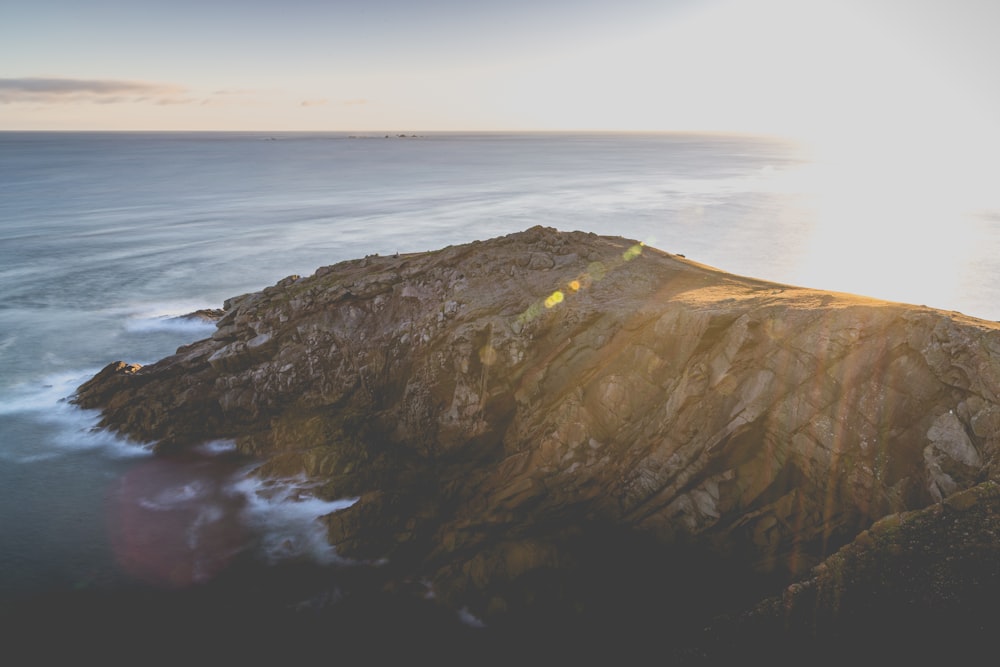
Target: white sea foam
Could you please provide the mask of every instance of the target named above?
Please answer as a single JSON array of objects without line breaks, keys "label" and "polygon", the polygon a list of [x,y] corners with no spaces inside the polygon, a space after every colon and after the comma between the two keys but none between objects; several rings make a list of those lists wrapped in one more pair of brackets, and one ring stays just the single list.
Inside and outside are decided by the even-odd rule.
[{"label": "white sea foam", "polygon": [[0,455],[5,459],[24,463],[56,457],[68,451],[97,450],[113,458],[149,456],[150,447],[129,441],[121,436],[98,427],[99,413],[94,410],[84,410],[68,401],[79,385],[94,375],[95,370],[53,374],[45,377],[35,384],[22,384],[5,391],[0,400],[0,418],[29,420],[45,430],[47,437],[22,443],[20,448],[9,445],[0,451]]},{"label": "white sea foam", "polygon": [[187,543],[190,549],[194,549],[199,546],[200,532],[206,527],[225,518],[225,511],[219,506],[212,504],[207,504],[200,507],[195,519],[188,528],[187,535]]},{"label": "white sea foam", "polygon": [[483,621],[471,613],[466,607],[463,607],[458,610],[458,616],[461,623],[470,627],[479,628],[483,628],[487,626]]},{"label": "white sea foam", "polygon": [[[327,502],[313,495],[311,486],[303,479],[265,480],[248,475],[251,470],[245,470],[220,491],[205,479],[187,477],[160,487],[150,486],[134,502],[145,511],[166,514],[173,512],[195,512],[182,539],[195,557],[219,558],[214,552],[200,555],[202,537],[239,506],[237,520],[253,534],[262,559],[272,563],[290,559],[306,559],[323,564],[346,563],[329,543],[319,517],[348,507],[356,502],[356,497]],[[79,385],[94,375],[95,369],[51,375],[32,385],[21,385],[5,391],[0,403],[0,416],[12,423],[27,422],[28,427],[41,433],[41,437],[0,444],[0,458],[17,463],[27,463],[60,457],[72,452],[94,450],[109,458],[151,457],[150,447],[130,442],[117,434],[98,428],[99,412],[74,406],[68,399]],[[201,444],[197,451],[211,458],[236,451],[232,440],[214,440]],[[227,509],[227,497],[240,500]],[[212,570],[212,562],[206,561],[206,577]]]},{"label": "white sea foam", "polygon": [[133,315],[126,320],[125,330],[134,333],[160,332],[181,333],[204,337],[210,335],[216,328],[215,323],[197,318],[185,317],[185,313],[178,314],[145,316],[141,315]]},{"label": "white sea foam", "polygon": [[167,301],[154,303],[132,304],[106,309],[101,311],[111,319],[121,321],[126,333],[173,333],[200,338],[211,334],[216,328],[214,322],[195,317],[188,317],[193,313],[213,306],[191,301]]},{"label": "white sea foam", "polygon": [[213,440],[200,444],[195,448],[199,453],[210,456],[215,456],[237,452],[235,441],[229,440]]},{"label": "white sea foam", "polygon": [[0,403],[0,414],[12,414],[24,412],[34,412],[46,414],[50,414],[67,396],[71,395],[80,384],[93,375],[97,371],[82,371],[78,372],[53,374],[42,378],[38,383],[28,384],[22,384],[12,388]]},{"label": "white sea foam", "polygon": [[181,485],[158,490],[156,494],[152,497],[137,499],[138,504],[144,508],[154,511],[171,511],[182,505],[186,505],[203,497],[206,493],[206,487],[198,480]]},{"label": "white sea foam", "polygon": [[243,520],[248,527],[260,536],[260,556],[268,562],[273,563],[289,559],[306,558],[322,564],[343,563],[349,562],[336,554],[335,548],[328,541],[324,527],[318,519],[327,514],[350,507],[359,498],[348,498],[332,501],[325,501],[312,495],[309,484],[302,478],[275,480],[264,480],[248,476],[234,483],[233,490],[243,495],[247,501],[243,511]]},{"label": "white sea foam", "polygon": [[121,315],[137,321],[146,320],[158,320],[174,318],[182,318],[189,314],[208,307],[207,304],[190,301],[166,301],[153,303],[131,304],[107,311],[111,314]]}]

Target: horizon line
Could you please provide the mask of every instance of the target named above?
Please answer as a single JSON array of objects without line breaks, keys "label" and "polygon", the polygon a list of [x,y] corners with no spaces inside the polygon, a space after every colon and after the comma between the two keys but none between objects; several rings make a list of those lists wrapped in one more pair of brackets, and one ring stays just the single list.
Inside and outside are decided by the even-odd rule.
[{"label": "horizon line", "polygon": [[792,140],[798,139],[792,134],[783,134],[775,132],[744,130],[700,129],[609,129],[605,128],[585,129],[512,129],[398,130],[394,130],[290,129],[271,130],[267,129],[97,129],[34,128],[30,129],[10,129],[0,128],[1,133],[147,134],[262,134],[266,135],[313,134],[334,134],[355,136],[359,138],[419,138],[423,135],[464,134],[468,135],[481,134],[619,134],[646,135],[655,134],[688,135],[712,135],[758,137]]}]

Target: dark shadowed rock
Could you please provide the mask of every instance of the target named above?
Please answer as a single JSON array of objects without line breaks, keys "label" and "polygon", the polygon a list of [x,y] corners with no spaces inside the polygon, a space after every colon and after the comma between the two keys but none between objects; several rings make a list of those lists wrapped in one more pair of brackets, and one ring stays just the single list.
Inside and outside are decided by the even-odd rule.
[{"label": "dark shadowed rock", "polygon": [[142,369],[115,362],[78,390],[76,402],[103,411],[102,425],[170,453],[209,439],[232,438],[241,450],[266,460],[259,474],[281,476],[303,473],[321,482],[328,497],[361,496],[354,506],[326,517],[330,538],[343,556],[388,560],[401,579],[429,579],[440,598],[498,626],[581,618],[610,623],[638,599],[659,607],[653,626],[669,618],[679,634],[711,613],[761,597],[763,585],[800,577],[885,516],[931,506],[996,476],[1000,426],[1000,325],[938,310],[737,277],[626,239],[535,227],[519,234],[423,253],[343,262],[228,301],[213,335]]},{"label": "dark shadowed rock", "polygon": [[862,657],[865,663],[936,664],[942,662],[972,662],[992,652],[1000,609],[996,601],[1000,592],[1000,486],[990,481],[956,493],[941,503],[883,517],[814,569],[810,575],[743,612],[718,619],[700,635],[702,664],[730,664],[749,654],[768,664],[844,664]]}]

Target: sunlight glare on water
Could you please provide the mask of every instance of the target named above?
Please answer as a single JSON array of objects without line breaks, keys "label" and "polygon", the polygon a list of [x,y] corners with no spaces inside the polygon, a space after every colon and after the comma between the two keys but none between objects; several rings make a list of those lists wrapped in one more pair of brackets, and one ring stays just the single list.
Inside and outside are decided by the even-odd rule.
[{"label": "sunlight glare on water", "polygon": [[987,316],[999,314],[988,308],[970,307],[968,288],[982,280],[982,265],[976,258],[985,258],[984,248],[996,243],[996,193],[975,180],[955,176],[943,166],[915,159],[911,152],[861,155],[829,150],[820,152],[815,160],[781,172],[767,171],[760,178],[779,191],[800,193],[806,202],[800,222],[805,232],[803,245],[783,281],[802,286],[839,291]]}]

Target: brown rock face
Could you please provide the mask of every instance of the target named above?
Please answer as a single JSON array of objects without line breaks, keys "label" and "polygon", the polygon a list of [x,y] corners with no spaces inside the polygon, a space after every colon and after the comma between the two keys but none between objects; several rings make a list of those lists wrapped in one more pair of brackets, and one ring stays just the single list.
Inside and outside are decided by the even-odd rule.
[{"label": "brown rock face", "polygon": [[431,577],[444,597],[468,602],[479,615],[499,617],[534,597],[517,586],[541,572],[572,571],[592,539],[637,540],[675,553],[681,548],[749,564],[757,571],[800,575],[884,515],[924,507],[996,475],[1000,436],[1000,325],[947,312],[736,277],[625,239],[536,227],[519,234],[414,255],[365,258],[322,268],[308,278],[290,277],[260,292],[230,299],[213,335],[143,369],[114,363],[78,390],[78,404],[103,410],[103,425],[168,452],[206,439],[233,438],[242,450],[267,459],[261,474],[304,473],[322,481],[329,496],[360,495],[357,505],[327,517],[330,535],[341,554],[406,563],[407,574]]}]

